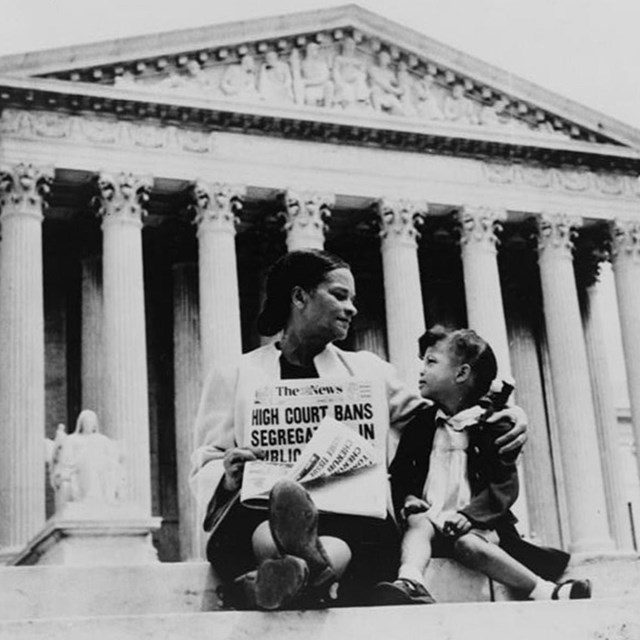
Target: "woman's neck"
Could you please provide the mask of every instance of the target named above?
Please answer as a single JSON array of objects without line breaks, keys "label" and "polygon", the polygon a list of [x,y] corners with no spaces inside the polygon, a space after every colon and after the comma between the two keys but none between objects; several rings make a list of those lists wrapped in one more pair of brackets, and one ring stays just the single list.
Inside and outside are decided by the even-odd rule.
[{"label": "woman's neck", "polygon": [[325,342],[304,339],[297,333],[286,328],[280,341],[280,348],[283,355],[289,363],[300,366],[311,366],[316,355],[323,351],[326,346]]}]

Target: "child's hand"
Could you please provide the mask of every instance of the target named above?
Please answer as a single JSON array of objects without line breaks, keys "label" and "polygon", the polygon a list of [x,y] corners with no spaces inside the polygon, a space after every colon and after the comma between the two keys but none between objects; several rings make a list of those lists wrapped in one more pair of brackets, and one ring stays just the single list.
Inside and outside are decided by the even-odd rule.
[{"label": "child's hand", "polygon": [[404,506],[401,511],[401,516],[406,520],[410,515],[427,511],[430,507],[429,503],[424,500],[412,495],[410,495],[405,498]]},{"label": "child's hand", "polygon": [[444,522],[442,531],[445,536],[455,538],[465,534],[472,528],[472,523],[464,514],[457,512],[448,512],[443,514],[443,522]]}]

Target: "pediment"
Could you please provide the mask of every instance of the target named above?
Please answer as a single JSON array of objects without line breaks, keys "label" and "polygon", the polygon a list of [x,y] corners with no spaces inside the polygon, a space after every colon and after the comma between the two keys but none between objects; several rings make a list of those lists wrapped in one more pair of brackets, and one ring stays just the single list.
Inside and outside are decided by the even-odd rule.
[{"label": "pediment", "polygon": [[442,44],[353,5],[281,17],[122,40],[18,56],[0,57],[0,74],[53,79],[64,82],[90,84],[147,94],[156,102],[161,96],[217,102],[298,109],[302,112],[388,118],[390,123],[423,125],[457,135],[495,133],[538,139],[552,144],[572,141],[640,148],[640,134],[636,130],[544,90]]}]

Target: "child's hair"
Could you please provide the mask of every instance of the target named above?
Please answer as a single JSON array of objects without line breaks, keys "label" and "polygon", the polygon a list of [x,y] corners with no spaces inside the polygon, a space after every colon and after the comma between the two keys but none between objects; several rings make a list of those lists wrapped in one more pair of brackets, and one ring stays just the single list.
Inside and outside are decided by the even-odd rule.
[{"label": "child's hair", "polygon": [[493,351],[490,345],[472,329],[459,329],[455,330],[446,328],[440,325],[436,325],[425,332],[418,340],[420,357],[423,358],[427,349],[445,340],[449,351],[457,358],[460,363],[469,364],[473,377],[473,392],[471,400],[476,401],[488,392],[491,384],[497,374],[497,362]]}]

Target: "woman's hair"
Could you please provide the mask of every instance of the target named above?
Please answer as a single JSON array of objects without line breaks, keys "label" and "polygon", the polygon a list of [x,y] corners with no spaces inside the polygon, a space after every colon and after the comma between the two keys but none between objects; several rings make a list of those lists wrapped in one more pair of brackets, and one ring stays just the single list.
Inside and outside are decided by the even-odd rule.
[{"label": "woman's hair", "polygon": [[268,274],[266,284],[266,297],[257,321],[257,327],[260,334],[264,336],[271,336],[284,328],[289,318],[292,290],[297,286],[307,291],[311,291],[324,281],[326,274],[333,270],[343,268],[350,269],[349,265],[341,258],[323,250],[308,249],[292,251],[279,258],[272,266]]},{"label": "woman's hair", "polygon": [[472,329],[459,329],[455,330],[436,325],[423,334],[419,339],[419,350],[421,359],[428,348],[445,340],[448,350],[462,363],[470,365],[474,381],[474,400],[479,399],[489,391],[490,386],[497,374],[497,363],[495,355],[490,345]]}]

